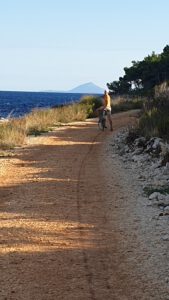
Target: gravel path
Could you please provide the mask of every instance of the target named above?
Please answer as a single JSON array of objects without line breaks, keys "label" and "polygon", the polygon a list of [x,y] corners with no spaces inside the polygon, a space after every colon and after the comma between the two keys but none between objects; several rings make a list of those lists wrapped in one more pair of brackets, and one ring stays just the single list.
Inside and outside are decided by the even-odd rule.
[{"label": "gravel path", "polygon": [[16,151],[16,156],[10,159],[2,160],[1,176],[0,203],[0,267],[1,271],[0,282],[0,299],[5,300],[101,300],[161,300],[169,299],[167,264],[167,243],[162,243],[158,234],[157,220],[151,218],[154,212],[152,207],[147,208],[146,199],[142,196],[133,173],[124,167],[121,161],[112,153],[111,142],[116,131],[123,127],[135,123],[135,117],[133,113],[123,113],[114,116],[114,133],[98,131],[95,120],[73,124],[61,128],[49,134],[36,138],[30,138],[28,146]]}]

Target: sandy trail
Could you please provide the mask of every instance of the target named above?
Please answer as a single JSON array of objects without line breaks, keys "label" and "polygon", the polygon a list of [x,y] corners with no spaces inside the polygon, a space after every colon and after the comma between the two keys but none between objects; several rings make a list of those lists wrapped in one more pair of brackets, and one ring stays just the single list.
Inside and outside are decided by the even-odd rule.
[{"label": "sandy trail", "polygon": [[[139,243],[137,239],[137,228],[136,220],[132,221],[129,208],[123,206],[129,191],[124,189],[122,179],[117,166],[113,171],[108,167],[111,163],[106,144],[110,143],[111,137],[114,133],[99,131],[95,120],[89,122],[79,123],[61,128],[45,136],[31,139],[29,146],[17,151],[17,155],[13,158],[8,160],[1,175],[0,204],[1,229],[0,250],[0,299],[31,300],[66,300],[100,300],[165,299],[159,297],[157,290],[151,285],[147,283],[147,278],[135,268],[135,261],[132,255],[133,249],[139,249]],[[124,113],[114,117],[114,125],[115,131],[121,127],[134,122],[135,120],[130,113]],[[132,233],[126,225],[126,230],[121,225],[126,217],[125,223],[132,223]],[[141,265],[144,260],[142,255],[136,254],[137,264]],[[124,213],[119,213],[121,208]]]}]

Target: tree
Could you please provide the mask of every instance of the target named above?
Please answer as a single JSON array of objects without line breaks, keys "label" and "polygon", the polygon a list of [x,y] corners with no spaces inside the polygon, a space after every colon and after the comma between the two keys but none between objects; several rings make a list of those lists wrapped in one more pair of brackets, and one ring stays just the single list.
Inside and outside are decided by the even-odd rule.
[{"label": "tree", "polygon": [[169,44],[163,50],[162,54],[156,54],[154,52],[146,57],[141,61],[132,61],[132,66],[128,68],[129,67],[124,68],[125,75],[122,77],[120,77],[118,81],[114,81],[107,84],[108,88],[115,94],[135,93],[144,94],[153,94],[155,86],[160,84],[169,79]]}]

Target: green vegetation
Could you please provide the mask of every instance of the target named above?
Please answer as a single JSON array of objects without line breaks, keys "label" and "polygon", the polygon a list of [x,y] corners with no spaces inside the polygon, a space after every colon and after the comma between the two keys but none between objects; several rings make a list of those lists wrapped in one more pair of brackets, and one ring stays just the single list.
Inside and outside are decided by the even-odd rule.
[{"label": "green vegetation", "polygon": [[167,45],[163,50],[162,54],[155,54],[154,52],[146,57],[141,61],[132,61],[132,66],[128,68],[129,67],[124,68],[125,75],[117,80],[107,84],[108,87],[112,94],[118,95],[131,94],[140,95],[153,96],[155,87],[160,85],[164,82],[169,81],[169,46]]},{"label": "green vegetation", "polygon": [[[143,113],[140,119],[139,125],[139,129],[140,133],[148,138],[154,136],[160,137],[168,141],[169,141],[169,46],[167,45],[163,50],[162,54],[155,54],[154,52],[146,57],[141,61],[133,61],[132,66],[128,68],[124,68],[125,75],[118,80],[107,84],[108,87],[112,95],[116,96],[132,98],[133,97],[144,97],[143,102]],[[127,101],[123,103],[119,103],[117,107],[113,107],[113,111],[124,110],[129,108],[130,106],[133,107],[134,103],[133,101]],[[141,100],[135,103],[136,107],[140,105],[141,107]],[[145,102],[145,96],[147,100]]]},{"label": "green vegetation", "polygon": [[161,194],[165,195],[169,194],[169,187],[167,186],[162,186],[158,188],[150,187],[145,187],[144,189],[144,193],[148,196],[150,196],[152,193],[157,192],[161,193]]},{"label": "green vegetation", "polygon": [[141,109],[143,108],[143,104],[144,102],[142,98],[132,98],[130,97],[129,99],[121,96],[122,97],[115,97],[112,101],[112,113],[116,113],[130,110],[137,109]]},{"label": "green vegetation", "polygon": [[142,134],[147,137],[157,136],[169,141],[169,89],[167,83],[164,83],[160,86],[156,87],[154,97],[146,102],[145,103],[144,112],[141,118],[140,117],[139,127]]},{"label": "green vegetation", "polygon": [[167,111],[162,111],[154,107],[153,109],[146,111],[145,112],[140,119],[139,126],[141,134],[149,138],[153,136],[162,137],[167,140],[168,140],[169,136],[169,115]]},{"label": "green vegetation", "polygon": [[80,102],[85,108],[86,110],[87,108],[87,116],[90,118],[94,117],[98,114],[96,114],[96,110],[101,106],[102,106],[102,101],[101,97],[90,96],[86,96],[82,98]]}]

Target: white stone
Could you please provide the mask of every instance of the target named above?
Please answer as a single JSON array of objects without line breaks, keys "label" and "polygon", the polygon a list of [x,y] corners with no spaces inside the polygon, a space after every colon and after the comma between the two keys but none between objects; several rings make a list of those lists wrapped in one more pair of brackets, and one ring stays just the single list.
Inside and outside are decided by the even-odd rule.
[{"label": "white stone", "polygon": [[168,214],[169,214],[169,206],[167,206],[164,208],[164,212]]},{"label": "white stone", "polygon": [[133,153],[133,155],[139,155],[143,152],[143,148],[141,147],[139,148],[137,148]]},{"label": "white stone", "polygon": [[162,142],[160,142],[161,150],[161,156],[163,156],[169,152],[169,144]]},{"label": "white stone", "polygon": [[166,235],[162,237],[163,241],[169,241],[169,235]]},{"label": "white stone", "polygon": [[169,170],[168,169],[164,169],[163,174],[164,175],[169,175]]},{"label": "white stone", "polygon": [[165,196],[158,192],[154,192],[149,196],[149,200],[155,200],[153,199],[159,200],[163,200]]},{"label": "white stone", "polygon": [[135,144],[136,146],[140,143],[146,143],[146,141],[145,137],[140,137],[135,140]]},{"label": "white stone", "polygon": [[153,149],[157,149],[160,145],[161,148],[160,144],[161,140],[160,138],[155,138],[154,142],[152,146]]}]

